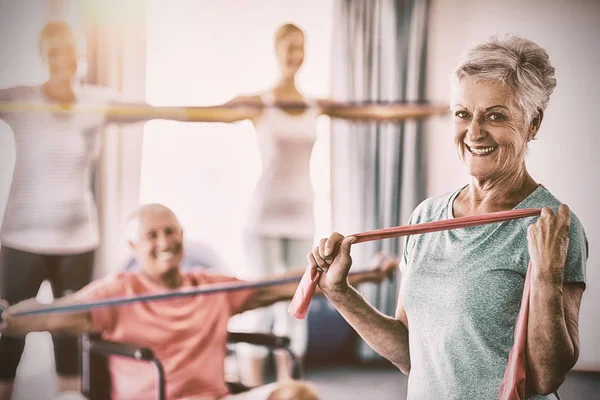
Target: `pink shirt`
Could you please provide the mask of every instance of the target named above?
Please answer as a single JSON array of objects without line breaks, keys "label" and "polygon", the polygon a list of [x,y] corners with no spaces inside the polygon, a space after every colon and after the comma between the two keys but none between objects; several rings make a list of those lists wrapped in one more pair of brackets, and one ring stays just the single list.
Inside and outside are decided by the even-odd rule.
[{"label": "pink shirt", "polygon": [[[220,397],[228,394],[224,376],[224,363],[226,352],[227,324],[229,319],[252,296],[253,290],[244,290],[168,300],[134,304],[91,310],[93,331],[102,333],[103,339],[128,343],[151,348],[165,368],[167,399],[181,399],[191,396],[209,396]],[[113,392],[113,398],[121,400],[152,399],[155,393],[156,378],[155,371],[150,364],[112,356],[110,362]],[[168,290],[153,282],[141,273],[123,273],[93,282],[77,293],[82,302],[117,297],[163,292]],[[213,283],[237,281],[237,279],[210,273],[204,270],[183,273],[183,287],[200,286]]]}]

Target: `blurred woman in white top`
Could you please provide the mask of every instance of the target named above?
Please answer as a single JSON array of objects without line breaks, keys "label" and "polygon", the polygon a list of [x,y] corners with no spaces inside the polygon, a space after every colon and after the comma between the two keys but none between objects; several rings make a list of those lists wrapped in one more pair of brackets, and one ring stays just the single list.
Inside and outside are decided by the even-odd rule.
[{"label": "blurred woman in white top", "polygon": [[[91,184],[92,175],[99,153],[99,134],[103,125],[109,122],[127,123],[146,120],[157,111],[174,119],[187,121],[185,109],[158,109],[142,104],[118,104],[116,94],[106,89],[77,83],[78,55],[75,37],[69,26],[61,22],[53,22],[46,25],[40,34],[39,45],[40,55],[48,66],[49,78],[44,84],[33,86],[18,86],[0,90],[0,103],[31,103],[51,105],[93,105],[104,111],[93,113],[57,113],[50,110],[38,110],[34,113],[10,112],[3,106],[0,116],[12,129],[15,141],[16,161],[8,200],[0,233],[0,294],[12,304],[36,296],[42,281],[50,281],[54,297],[59,297],[82,288],[91,281],[95,250],[99,245],[99,233],[97,211]],[[54,337],[55,354],[60,390],[72,390],[78,387],[79,362],[77,337]],[[0,400],[10,399],[14,379],[24,346],[24,340],[0,337]],[[138,108],[140,112],[126,116],[118,111],[128,106]]]},{"label": "blurred woman in white top", "polygon": [[[305,34],[297,25],[286,24],[279,27],[275,34],[274,46],[280,73],[276,85],[259,94],[237,97],[222,105],[206,108],[207,114],[200,108],[195,109],[194,121],[231,123],[249,119],[255,127],[262,165],[262,170],[252,198],[248,217],[245,223],[245,252],[251,272],[249,278],[258,279],[282,272],[291,267],[300,267],[307,263],[306,254],[312,247],[315,231],[313,204],[313,190],[310,179],[309,164],[312,151],[317,135],[317,118],[322,115],[337,118],[357,120],[393,121],[409,118],[419,118],[447,112],[448,105],[369,104],[352,106],[329,100],[307,98],[296,88],[296,76],[304,61]],[[289,336],[292,341],[292,349],[299,357],[305,353],[307,337],[306,321],[293,319],[287,311],[288,304],[275,304],[272,310],[253,310],[244,320],[249,331],[270,331],[272,324],[274,334]],[[252,351],[242,351],[242,377],[245,384],[253,386],[261,384],[265,352],[255,347]],[[283,362],[278,362],[278,373],[285,374],[288,369]],[[303,107],[284,107],[289,102],[303,105]],[[283,361],[285,355],[276,355],[276,359]]]}]

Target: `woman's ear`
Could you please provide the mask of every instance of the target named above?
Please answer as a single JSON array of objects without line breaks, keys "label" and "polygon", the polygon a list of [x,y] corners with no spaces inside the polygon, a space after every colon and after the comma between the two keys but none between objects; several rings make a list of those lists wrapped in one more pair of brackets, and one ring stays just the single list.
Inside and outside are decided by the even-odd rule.
[{"label": "woman's ear", "polygon": [[529,131],[529,140],[533,140],[536,136],[539,131],[544,115],[544,114],[543,110],[539,109],[538,108],[537,114],[532,120],[530,124]]}]

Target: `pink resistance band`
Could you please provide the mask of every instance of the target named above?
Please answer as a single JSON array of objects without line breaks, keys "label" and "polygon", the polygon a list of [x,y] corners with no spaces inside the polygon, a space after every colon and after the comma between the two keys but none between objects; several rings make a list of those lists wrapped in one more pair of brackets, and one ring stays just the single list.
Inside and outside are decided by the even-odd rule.
[{"label": "pink resistance band", "polygon": [[530,291],[530,278],[532,265],[530,261],[526,275],[522,299],[520,309],[516,320],[514,332],[514,341],[510,352],[501,387],[498,396],[498,400],[525,400],[526,386],[526,378],[527,356],[526,351],[527,331],[529,307]]},{"label": "pink resistance band", "polygon": [[[498,396],[498,400],[524,400],[526,385],[526,340],[530,290],[530,263],[528,267],[520,310],[515,324],[514,343],[510,353],[502,384]],[[356,243],[445,230],[470,227],[499,222],[515,219],[540,215],[541,208],[504,211],[486,214],[425,223],[378,230],[351,235],[357,238]],[[303,276],[293,298],[289,308],[290,314],[296,318],[303,319],[306,315],[319,280],[321,272],[308,267]]]},{"label": "pink resistance band", "polygon": [[[542,209],[536,208],[534,209],[522,209],[490,213],[481,215],[455,218],[448,220],[444,220],[412,225],[381,229],[352,235],[358,239],[353,244],[365,242],[411,235],[461,228],[471,227],[515,219],[540,215]],[[301,319],[305,318],[320,277],[321,272],[308,267],[301,280],[289,307],[290,314],[296,318]]]}]

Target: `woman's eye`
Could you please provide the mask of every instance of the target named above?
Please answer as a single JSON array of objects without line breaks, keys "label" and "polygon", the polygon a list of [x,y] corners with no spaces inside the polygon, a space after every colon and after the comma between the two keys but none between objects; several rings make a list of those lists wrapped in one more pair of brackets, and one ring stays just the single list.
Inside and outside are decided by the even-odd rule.
[{"label": "woman's eye", "polygon": [[490,120],[495,122],[504,120],[505,119],[503,115],[499,113],[491,113],[489,117]]},{"label": "woman's eye", "polygon": [[464,119],[469,117],[469,114],[467,112],[463,111],[459,111],[455,113],[455,116],[459,118]]}]

